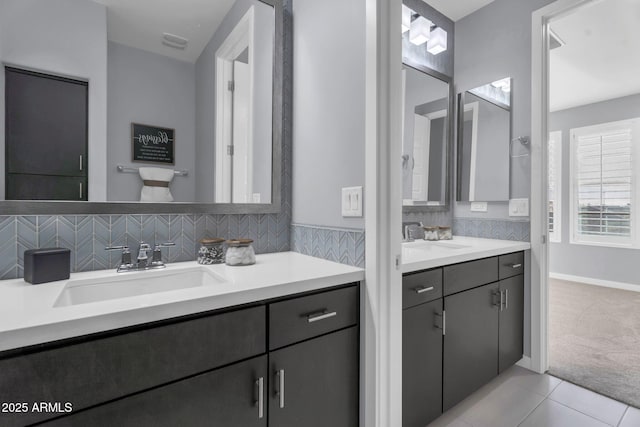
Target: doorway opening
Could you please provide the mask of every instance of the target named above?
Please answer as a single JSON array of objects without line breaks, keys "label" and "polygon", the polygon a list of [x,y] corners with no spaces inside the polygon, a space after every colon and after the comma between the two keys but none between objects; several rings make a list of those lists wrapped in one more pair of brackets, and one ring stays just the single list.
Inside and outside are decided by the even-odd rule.
[{"label": "doorway opening", "polygon": [[548,15],[542,31],[546,38],[541,70],[549,70],[542,79],[541,118],[532,125],[540,124],[542,147],[539,157],[542,173],[542,211],[539,226],[532,216],[532,236],[537,228],[549,242],[538,249],[541,290],[538,325],[541,329],[539,360],[549,359],[540,365],[556,376],[636,407],[640,407],[640,278],[634,267],[640,257],[640,84],[636,77],[640,72],[640,61],[636,53],[640,47],[640,2],[633,0],[601,0],[597,1],[559,1],[554,14]]}]

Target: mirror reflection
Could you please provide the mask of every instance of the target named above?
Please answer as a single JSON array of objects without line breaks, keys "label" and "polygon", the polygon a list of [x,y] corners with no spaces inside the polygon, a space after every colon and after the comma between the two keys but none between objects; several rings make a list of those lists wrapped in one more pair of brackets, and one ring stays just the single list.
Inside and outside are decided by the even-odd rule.
[{"label": "mirror reflection", "polygon": [[272,198],[273,71],[275,16],[273,5],[257,0],[176,1],[77,0],[1,0],[0,7],[0,105],[0,141],[6,158],[0,161],[0,200],[48,200],[234,203],[270,203]]},{"label": "mirror reflection", "polygon": [[404,99],[403,122],[403,206],[441,206],[446,205],[447,166],[449,130],[449,84],[416,69],[405,65],[403,69]]},{"label": "mirror reflection", "polygon": [[459,96],[458,160],[458,182],[457,201],[509,201],[509,149],[511,130],[511,78],[505,78],[465,92]]}]

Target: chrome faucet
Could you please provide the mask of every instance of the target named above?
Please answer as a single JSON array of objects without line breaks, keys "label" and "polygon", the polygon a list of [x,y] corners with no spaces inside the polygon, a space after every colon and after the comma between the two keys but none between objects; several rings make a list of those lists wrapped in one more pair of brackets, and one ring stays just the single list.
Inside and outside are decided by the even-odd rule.
[{"label": "chrome faucet", "polygon": [[122,250],[122,255],[121,260],[117,268],[118,273],[123,272],[165,268],[166,264],[162,260],[161,248],[166,247],[175,246],[175,243],[170,242],[159,244],[155,244],[153,249],[151,261],[149,261],[149,253],[152,249],[150,245],[144,242],[140,242],[137,255],[136,264],[132,263],[132,258],[130,250],[128,246],[113,246],[104,248],[107,250]]},{"label": "chrome faucet", "polygon": [[142,267],[142,269],[146,268],[148,261],[149,257],[147,253],[151,251],[151,246],[145,242],[141,241],[139,245],[137,260],[138,267]]}]

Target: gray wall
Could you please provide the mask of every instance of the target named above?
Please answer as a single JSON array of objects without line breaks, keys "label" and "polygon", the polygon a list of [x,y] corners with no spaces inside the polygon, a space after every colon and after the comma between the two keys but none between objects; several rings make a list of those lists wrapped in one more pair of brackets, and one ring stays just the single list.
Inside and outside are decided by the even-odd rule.
[{"label": "gray wall", "polygon": [[[89,167],[89,200],[105,201],[106,197],[106,163],[107,74],[107,14],[105,6],[91,1],[78,0],[2,0],[0,18],[0,40],[4,41],[0,61],[6,65],[89,81],[89,116],[88,121]],[[0,117],[0,151],[3,155],[0,159],[1,195],[4,196],[4,112]],[[0,108],[4,109],[4,67],[0,67]]]},{"label": "gray wall", "polygon": [[364,218],[342,218],[341,213],[341,187],[364,185],[365,119],[365,0],[293,0],[294,29],[293,146],[293,196],[292,219],[293,223],[364,229]]},{"label": "gray wall", "polygon": [[250,7],[255,6],[254,60],[256,73],[254,79],[254,175],[254,193],[260,192],[262,203],[269,202],[271,198],[271,176],[272,116],[264,112],[272,110],[272,82],[274,26],[275,18],[273,8],[257,0],[237,0],[232,7],[198,59],[195,66],[196,92],[196,200],[204,202],[214,201],[215,179],[215,144],[216,92],[215,88],[216,76],[215,53]]},{"label": "gray wall", "polygon": [[[554,0],[495,0],[495,1],[462,19],[456,22],[455,79],[458,92],[462,92],[508,76],[513,77],[513,136],[529,136],[531,131],[531,13]],[[510,159],[511,172],[510,177],[510,198],[529,197],[530,189],[530,156]],[[470,202],[456,203],[454,216],[462,217],[508,218],[508,203],[503,202],[490,203],[488,213],[470,213]],[[514,154],[520,154],[519,147],[514,147]]]},{"label": "gray wall", "polygon": [[562,220],[562,238],[560,243],[550,243],[550,272],[611,281],[640,285],[640,276],[632,266],[638,263],[640,253],[639,249],[612,248],[608,247],[570,244],[570,188],[571,184],[570,169],[570,129],[575,128],[640,117],[640,93],[616,99],[550,113],[549,124],[550,131],[562,131]]},{"label": "gray wall", "polygon": [[[108,95],[107,136],[107,196],[109,201],[139,201],[142,182],[138,174],[118,173],[115,165],[154,166],[187,170],[191,173],[186,177],[176,176],[169,187],[176,202],[190,202],[195,200],[195,65],[168,57],[115,43],[108,42]],[[175,129],[175,165],[149,165],[132,163],[131,144],[131,122]]]}]

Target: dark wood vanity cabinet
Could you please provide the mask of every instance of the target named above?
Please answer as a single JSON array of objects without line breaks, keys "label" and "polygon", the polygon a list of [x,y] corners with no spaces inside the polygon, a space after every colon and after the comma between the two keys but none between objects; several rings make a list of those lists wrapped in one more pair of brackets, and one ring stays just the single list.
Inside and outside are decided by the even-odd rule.
[{"label": "dark wood vanity cabinet", "polygon": [[[0,414],[0,426],[23,426],[38,423],[51,427],[102,426],[236,426],[241,427],[318,425],[357,426],[359,397],[359,288],[356,284],[317,292],[294,298],[290,297],[255,304],[251,307],[214,312],[130,329],[99,336],[76,338],[66,345],[60,343],[0,355],[0,402],[70,402],[73,406],[72,414],[37,412]],[[268,328],[280,314],[296,325],[286,329]],[[280,408],[279,388],[284,384],[284,407]],[[272,340],[280,344],[278,349],[269,344]]]},{"label": "dark wood vanity cabinet", "polygon": [[[403,427],[424,426],[522,358],[523,349],[524,301],[524,252],[510,254],[476,260],[421,272],[408,274],[403,277],[403,396]],[[437,283],[441,273],[443,286],[434,294],[429,302],[416,304],[421,295],[417,291],[431,287],[430,283]],[[427,283],[416,283],[418,277],[431,279]]]}]

